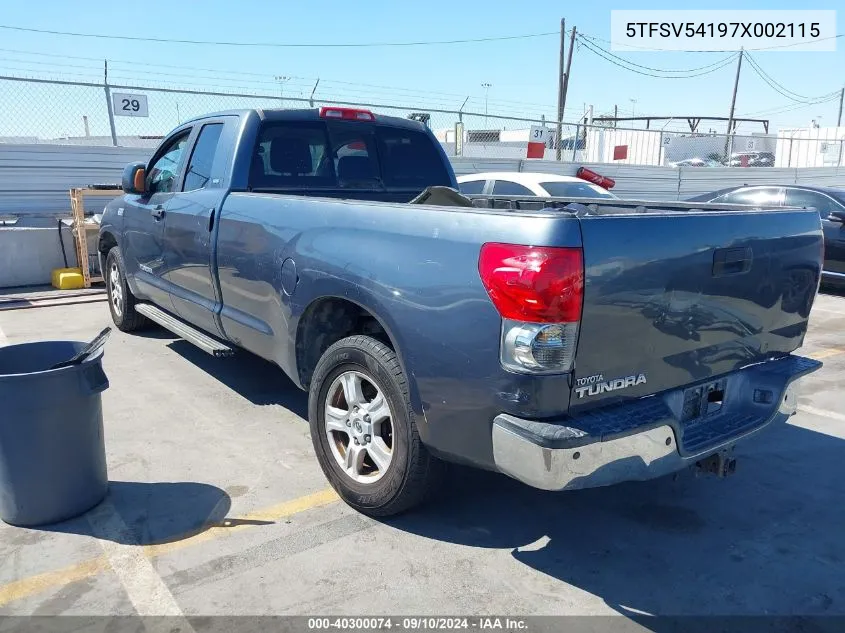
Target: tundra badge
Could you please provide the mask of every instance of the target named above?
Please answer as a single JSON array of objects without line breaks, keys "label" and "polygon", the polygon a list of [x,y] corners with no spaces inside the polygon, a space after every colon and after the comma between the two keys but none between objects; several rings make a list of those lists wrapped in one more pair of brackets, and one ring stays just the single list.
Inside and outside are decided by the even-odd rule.
[{"label": "tundra badge", "polygon": [[603,375],[599,374],[577,379],[575,390],[578,398],[582,398],[586,396],[591,396],[622,389],[646,383],[647,381],[645,374],[642,373],[605,381]]}]

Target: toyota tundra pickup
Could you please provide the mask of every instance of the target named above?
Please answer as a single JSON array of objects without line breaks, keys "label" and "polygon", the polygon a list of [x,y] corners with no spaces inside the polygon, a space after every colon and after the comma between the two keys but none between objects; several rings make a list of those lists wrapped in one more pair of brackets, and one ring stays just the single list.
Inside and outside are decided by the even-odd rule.
[{"label": "toyota tundra pickup", "polygon": [[226,356],[238,347],[273,362],[309,395],[308,415],[315,452],[327,479],[345,501],[363,513],[385,516],[411,508],[436,486],[446,461],[498,471],[540,489],[566,490],[653,478],[691,466],[722,474],[732,471],[734,445],[786,420],[796,409],[796,381],[822,364],[792,353],[802,345],[820,278],[823,242],[819,213],[800,209],[746,209],[733,205],[588,199],[531,199],[460,196],[450,163],[432,133],[421,123],[346,107],[305,110],[251,110],[208,115],[182,124],[164,139],[147,164],[128,165],[123,176],[124,195],[106,206],[98,241],[112,318],[119,329],[130,332],[155,321],[215,356]]}]

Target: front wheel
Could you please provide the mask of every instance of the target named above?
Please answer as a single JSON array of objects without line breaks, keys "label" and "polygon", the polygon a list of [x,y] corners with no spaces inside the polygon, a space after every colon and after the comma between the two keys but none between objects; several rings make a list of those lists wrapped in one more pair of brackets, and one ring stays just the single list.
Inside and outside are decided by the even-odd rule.
[{"label": "front wheel", "polygon": [[125,268],[119,248],[115,246],[109,250],[106,260],[106,268],[104,275],[112,320],[118,329],[125,332],[131,332],[145,327],[149,322],[144,316],[135,310],[136,301],[126,281]]},{"label": "front wheel", "polygon": [[309,417],[312,440],[321,468],[332,486],[346,503],[363,513],[372,516],[388,516],[400,513],[422,502],[435,485],[444,465],[430,454],[420,440],[410,402],[407,381],[395,354],[388,346],[368,336],[353,336],[341,340],[328,348],[318,363],[311,383],[309,395]]}]

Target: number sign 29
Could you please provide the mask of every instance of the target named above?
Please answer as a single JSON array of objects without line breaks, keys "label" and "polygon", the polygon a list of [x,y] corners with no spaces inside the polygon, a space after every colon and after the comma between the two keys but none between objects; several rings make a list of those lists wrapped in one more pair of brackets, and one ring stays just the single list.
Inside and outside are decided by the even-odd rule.
[{"label": "number sign 29", "polygon": [[121,93],[115,92],[111,94],[114,116],[149,117],[147,96],[141,94]]}]

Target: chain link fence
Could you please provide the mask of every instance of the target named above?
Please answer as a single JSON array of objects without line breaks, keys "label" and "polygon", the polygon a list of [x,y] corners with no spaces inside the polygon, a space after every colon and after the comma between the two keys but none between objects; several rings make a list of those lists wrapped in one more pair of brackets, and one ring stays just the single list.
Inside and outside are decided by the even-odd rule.
[{"label": "chain link fence", "polygon": [[502,116],[497,114],[382,105],[363,98],[359,101],[314,99],[265,94],[202,91],[174,88],[0,77],[0,143],[97,145],[153,148],[172,128],[193,117],[217,111],[246,108],[303,108],[330,105],[365,107],[382,114],[420,120],[432,130],[449,155],[483,159],[514,159],[537,158],[575,162],[681,167],[832,167],[845,165],[845,128],[785,130],[777,134],[734,134],[698,133],[661,129],[635,129],[616,127],[612,124],[560,123],[541,118]]}]

